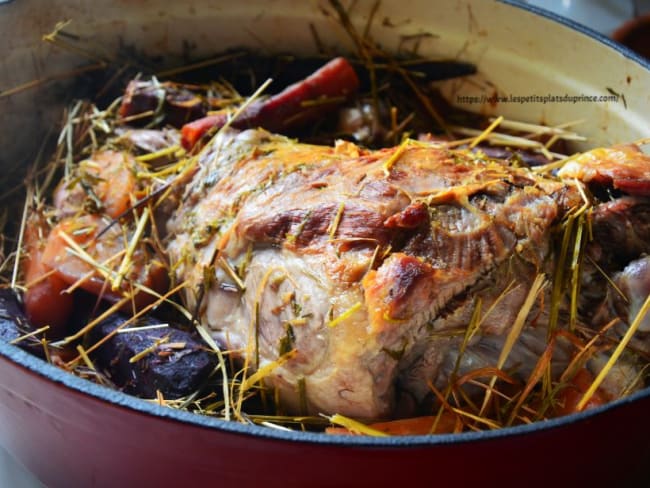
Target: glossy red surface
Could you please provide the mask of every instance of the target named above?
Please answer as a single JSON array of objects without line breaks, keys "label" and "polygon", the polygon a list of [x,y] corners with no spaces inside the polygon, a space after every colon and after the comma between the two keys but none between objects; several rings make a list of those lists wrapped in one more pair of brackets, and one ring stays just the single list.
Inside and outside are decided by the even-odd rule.
[{"label": "glossy red surface", "polygon": [[[67,386],[58,382],[60,374],[52,367],[30,357],[27,368],[18,364],[23,356],[19,350],[18,360],[0,356],[0,441],[49,487],[91,486],[228,486],[247,487],[362,486],[437,485],[530,486],[547,485],[601,486],[612,483],[641,483],[650,453],[650,398],[646,395],[608,409],[598,415],[584,414],[551,424],[551,429],[538,426],[475,435],[379,439],[369,439],[275,432],[258,428],[236,428],[237,432],[224,430],[222,422],[181,414],[92,385],[90,395],[76,390],[86,382],[75,378]],[[113,403],[96,396],[114,396]]]}]

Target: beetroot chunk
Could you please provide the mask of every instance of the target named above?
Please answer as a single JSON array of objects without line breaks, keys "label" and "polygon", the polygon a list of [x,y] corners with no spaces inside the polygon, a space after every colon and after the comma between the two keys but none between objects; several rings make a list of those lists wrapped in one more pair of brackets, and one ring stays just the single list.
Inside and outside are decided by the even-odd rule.
[{"label": "beetroot chunk", "polygon": [[[107,372],[113,381],[127,393],[146,398],[155,398],[158,390],[166,399],[176,399],[190,394],[202,386],[216,366],[218,358],[200,340],[196,335],[172,327],[152,328],[141,328],[161,323],[150,317],[148,317],[126,331],[118,333],[98,349],[96,358],[97,364]],[[111,333],[127,319],[124,315],[115,314],[97,326],[94,333],[97,339]],[[151,348],[150,352],[141,354]]]}]

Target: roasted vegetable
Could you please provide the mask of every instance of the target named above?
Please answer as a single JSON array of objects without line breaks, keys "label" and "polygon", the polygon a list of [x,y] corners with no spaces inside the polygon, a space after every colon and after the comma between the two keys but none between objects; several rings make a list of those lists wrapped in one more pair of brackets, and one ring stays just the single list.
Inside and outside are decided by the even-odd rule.
[{"label": "roasted vegetable", "polygon": [[[158,293],[164,293],[168,284],[166,266],[155,257],[145,243],[140,243],[133,232],[125,236],[119,226],[108,227],[107,223],[97,216],[86,215],[84,216],[66,218],[54,227],[50,233],[42,257],[43,263],[61,280],[69,286],[77,286],[111,302],[115,302],[127,297],[129,302],[139,309],[155,300]],[[131,248],[128,242],[136,242]]]},{"label": "roasted vegetable", "polygon": [[103,369],[115,384],[127,392],[145,398],[155,398],[159,393],[166,399],[177,399],[195,392],[208,381],[217,364],[217,356],[209,350],[197,335],[169,326],[148,316],[125,328],[124,323],[129,317],[121,314],[115,314],[96,326],[92,334],[94,342],[109,337],[96,353],[96,365]]},{"label": "roasted vegetable", "polygon": [[118,114],[125,119],[143,123],[149,123],[153,120],[156,124],[163,122],[179,128],[184,124],[201,117],[205,116],[207,104],[196,94],[180,86],[170,83],[159,83],[154,80],[149,81],[133,80],[128,85]]},{"label": "roasted vegetable", "polygon": [[72,313],[73,303],[73,296],[65,291],[70,285],[57,274],[53,270],[45,261],[45,255],[47,244],[46,236],[49,229],[43,217],[35,212],[28,220],[24,235],[25,253],[24,261],[26,289],[24,295],[25,312],[30,323],[36,327],[49,326],[48,337],[55,338],[62,337],[67,331],[68,321]]},{"label": "roasted vegetable", "polygon": [[[291,129],[314,121],[332,111],[355,94],[360,84],[354,69],[345,58],[335,58],[305,79],[288,87],[280,93],[265,100],[255,101],[231,123],[232,127],[239,129],[261,127],[273,132],[285,133]],[[182,144],[187,149],[191,149],[206,132],[224,125],[229,118],[225,113],[210,116],[185,125],[182,130]]]}]

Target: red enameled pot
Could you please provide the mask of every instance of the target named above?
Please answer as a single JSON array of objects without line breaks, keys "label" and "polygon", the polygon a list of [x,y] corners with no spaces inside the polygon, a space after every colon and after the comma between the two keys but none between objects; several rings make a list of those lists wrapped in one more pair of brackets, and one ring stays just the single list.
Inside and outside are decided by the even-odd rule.
[{"label": "red enameled pot", "polygon": [[453,483],[462,486],[618,486],[649,480],[650,441],[647,413],[650,408],[650,391],[645,390],[608,406],[550,421],[494,431],[452,435],[376,438],[320,435],[311,433],[284,432],[262,427],[251,427],[173,410],[127,396],[71,376],[11,346],[0,344],[0,436],[7,449],[50,487],[121,486],[156,487],[179,486],[255,486],[276,487],[335,486],[432,486]]}]

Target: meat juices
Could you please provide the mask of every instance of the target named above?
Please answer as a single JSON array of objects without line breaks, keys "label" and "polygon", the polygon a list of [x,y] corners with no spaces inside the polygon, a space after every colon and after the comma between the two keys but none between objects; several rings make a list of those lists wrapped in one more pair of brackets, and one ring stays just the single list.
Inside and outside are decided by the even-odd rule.
[{"label": "meat juices", "polygon": [[[306,145],[260,130],[221,131],[199,155],[199,167],[168,227],[168,254],[177,281],[188,281],[185,303],[213,332],[214,337],[253,371],[283,357],[288,360],[271,371],[263,381],[278,392],[283,411],[297,413],[339,413],[366,421],[415,414],[431,397],[430,383],[442,389],[452,375],[495,364],[506,338],[539,273],[549,277],[553,274],[552,230],[569,211],[584,204],[576,179],[559,180],[471,153],[413,141],[394,148],[372,151],[344,142],[332,147]],[[505,366],[525,380],[547,344],[548,300],[537,299]],[[477,329],[455,370],[463,335],[479,302],[482,315]],[[607,285],[601,279],[589,299],[607,303]],[[557,348],[553,361],[560,367],[568,361],[567,346]],[[638,156],[643,168],[650,167],[648,157]],[[648,251],[647,238],[635,254]],[[627,187],[640,188],[626,180]],[[541,295],[548,298],[550,286]],[[585,270],[586,278],[596,271]]]}]

